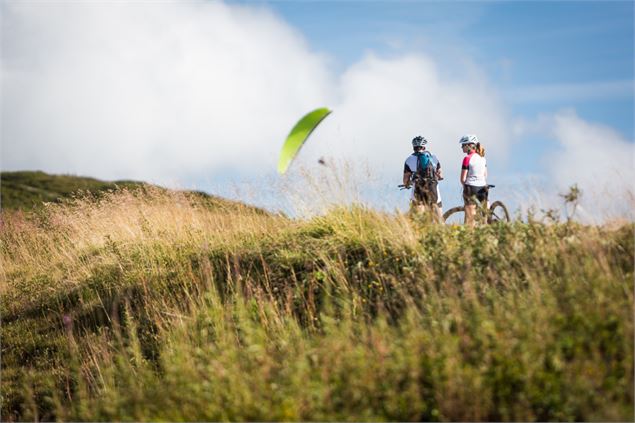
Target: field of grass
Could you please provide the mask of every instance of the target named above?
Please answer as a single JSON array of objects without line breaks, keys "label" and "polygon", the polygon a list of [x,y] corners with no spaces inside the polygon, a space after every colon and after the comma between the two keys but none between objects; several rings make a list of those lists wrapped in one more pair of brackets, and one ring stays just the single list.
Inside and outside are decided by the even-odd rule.
[{"label": "field of grass", "polygon": [[198,195],[149,188],[142,191],[120,190],[50,205],[31,213],[3,211],[1,235],[1,420],[147,421],[288,420],[415,420],[486,421],[573,420],[624,421],[633,419],[633,272],[635,224],[612,227],[517,222],[473,228],[417,224],[404,215],[384,214],[361,207],[336,208],[312,219],[293,219],[248,208],[212,207]]}]

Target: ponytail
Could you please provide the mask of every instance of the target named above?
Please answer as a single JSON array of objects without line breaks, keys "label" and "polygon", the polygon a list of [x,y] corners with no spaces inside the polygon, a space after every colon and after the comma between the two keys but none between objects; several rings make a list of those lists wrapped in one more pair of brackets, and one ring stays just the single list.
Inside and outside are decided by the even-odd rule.
[{"label": "ponytail", "polygon": [[485,149],[481,144],[479,141],[476,145],[476,151],[481,157],[485,157]]}]

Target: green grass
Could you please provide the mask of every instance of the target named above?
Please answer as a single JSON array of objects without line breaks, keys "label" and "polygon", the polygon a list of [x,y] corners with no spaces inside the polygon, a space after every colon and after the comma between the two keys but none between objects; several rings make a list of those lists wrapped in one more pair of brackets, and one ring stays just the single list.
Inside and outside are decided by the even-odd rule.
[{"label": "green grass", "polygon": [[573,224],[514,223],[477,227],[416,225],[404,216],[379,213],[359,207],[334,209],[308,221],[264,214],[245,207],[241,211],[204,207],[199,196],[150,189],[144,193],[122,190],[94,199],[78,199],[31,214],[4,213],[2,235],[2,420],[10,420],[152,421],[267,420],[438,420],[465,421],[572,420],[625,421],[633,418],[633,290],[634,224],[614,229]]}]

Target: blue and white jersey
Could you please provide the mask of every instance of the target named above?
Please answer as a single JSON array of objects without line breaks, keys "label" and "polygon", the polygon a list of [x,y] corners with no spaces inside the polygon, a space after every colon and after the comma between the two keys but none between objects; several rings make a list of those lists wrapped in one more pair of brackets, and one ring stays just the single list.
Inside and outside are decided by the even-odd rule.
[{"label": "blue and white jersey", "polygon": [[[404,173],[408,172],[415,173],[417,168],[417,163],[418,159],[417,155],[413,153],[406,159],[404,167]],[[426,151],[422,154],[428,154],[433,165],[437,170],[440,166],[440,163],[436,156],[429,152]]]}]

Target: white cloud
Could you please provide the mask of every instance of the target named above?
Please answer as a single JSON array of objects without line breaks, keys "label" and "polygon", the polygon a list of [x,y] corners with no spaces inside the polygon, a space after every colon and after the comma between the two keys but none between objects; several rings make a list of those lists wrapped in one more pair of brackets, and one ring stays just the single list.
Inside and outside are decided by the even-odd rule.
[{"label": "white cloud", "polygon": [[615,194],[619,196],[633,190],[633,181],[635,181],[635,144],[622,137],[618,132],[607,126],[587,122],[580,118],[573,111],[564,111],[555,115],[553,119],[553,134],[560,144],[560,150],[546,158],[554,179],[561,185],[579,184],[590,193],[601,195],[606,194]]},{"label": "white cloud", "polygon": [[582,119],[572,110],[562,110],[552,115],[542,115],[534,121],[518,121],[514,131],[517,136],[536,134],[549,137],[554,143],[541,158],[541,165],[544,171],[542,177],[534,178],[530,186],[539,189],[531,202],[545,208],[559,208],[564,200],[556,194],[568,192],[569,188],[575,184],[582,190],[581,205],[578,217],[586,221],[599,221],[620,217],[633,219],[633,208],[635,204],[635,191],[633,183],[635,179],[635,143],[627,139],[610,127]]},{"label": "white cloud", "polygon": [[[603,125],[588,122],[580,118],[572,111],[563,111],[553,116],[553,134],[560,142],[563,149],[554,160],[561,165],[554,168],[554,173],[564,184],[576,180],[590,184],[625,186],[630,187],[633,180],[633,160],[634,146],[613,129]],[[631,178],[623,178],[617,181],[606,169],[612,169],[618,172],[624,172],[625,177],[630,174]]]},{"label": "white cloud", "polygon": [[390,59],[382,59],[370,54],[345,72],[340,79],[336,112],[317,136],[329,141],[340,139],[340,144],[332,146],[342,154],[354,157],[367,154],[372,164],[387,166],[389,161],[395,160],[401,164],[410,150],[410,139],[420,133],[430,140],[429,147],[441,157],[454,159],[458,164],[461,154],[457,141],[463,133],[474,132],[501,158],[506,156],[506,137],[508,130],[505,125],[503,107],[482,78],[467,75],[462,81],[445,81],[433,59],[420,55],[408,55]]},{"label": "white cloud", "polygon": [[467,69],[463,80],[447,80],[432,58],[413,54],[383,59],[370,53],[339,76],[331,72],[328,57],[312,51],[300,34],[266,8],[215,3],[101,3],[3,4],[2,101],[2,160],[4,169],[40,168],[49,171],[87,174],[104,178],[136,178],[159,181],[174,181],[222,172],[239,175],[266,174],[274,168],[280,144],[297,118],[314,107],[328,105],[336,111],[326,120],[302,155],[310,163],[316,155],[334,155],[339,159],[361,160],[398,181],[403,160],[410,150],[409,140],[418,133],[429,137],[433,151],[458,163],[460,153],[455,142],[463,132],[477,132],[499,157],[505,157],[506,127],[501,104],[483,77]]},{"label": "white cloud", "polygon": [[278,144],[297,112],[325,102],[330,85],[326,58],[311,52],[299,34],[266,10],[208,2],[142,4],[100,3],[3,4],[2,111],[3,168],[42,168],[53,171],[82,173],[106,178],[131,177],[150,179],[178,178],[184,174],[230,168],[239,173],[251,167],[274,166],[275,158],[271,147]]}]

